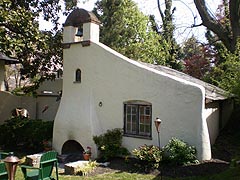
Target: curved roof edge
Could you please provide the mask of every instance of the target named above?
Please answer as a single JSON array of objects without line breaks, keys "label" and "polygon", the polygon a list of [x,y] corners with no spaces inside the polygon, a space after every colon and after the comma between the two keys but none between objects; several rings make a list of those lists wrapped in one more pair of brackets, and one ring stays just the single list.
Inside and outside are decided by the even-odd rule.
[{"label": "curved roof edge", "polygon": [[230,95],[229,97],[228,92],[218,87],[211,84],[205,82],[199,79],[193,77],[184,73],[165,66],[157,65],[134,60],[130,59],[123,55],[117,52],[105,45],[101,43],[98,44],[98,45],[112,53],[116,54],[120,57],[127,61],[131,62],[131,63],[136,65],[139,64],[148,68],[153,69],[156,71],[164,73],[173,77],[175,77],[191,83],[195,84],[195,86],[199,88],[204,92],[206,100],[207,99],[209,99],[214,101],[225,100],[234,96]]},{"label": "curved roof edge", "polygon": [[68,16],[64,24],[64,27],[69,26],[78,27],[82,24],[85,23],[92,22],[96,24],[100,24],[100,22],[96,16],[95,15],[95,14],[84,9],[77,8],[73,10]]}]

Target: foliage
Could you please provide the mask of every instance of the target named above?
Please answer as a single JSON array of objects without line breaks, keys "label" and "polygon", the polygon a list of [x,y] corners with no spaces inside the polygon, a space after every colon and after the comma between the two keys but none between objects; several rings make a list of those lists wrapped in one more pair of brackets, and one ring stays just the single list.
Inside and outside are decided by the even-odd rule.
[{"label": "foliage", "polygon": [[156,168],[155,169],[159,167],[159,164],[162,159],[162,154],[160,149],[159,148],[159,147],[152,145],[146,145],[146,144],[144,145],[139,147],[139,149],[135,149],[133,150],[133,154],[140,160],[141,164],[143,167],[145,171],[151,170],[152,168]]},{"label": "foliage", "polygon": [[101,135],[97,136],[93,136],[93,139],[98,148],[98,149],[100,152],[100,159],[102,159],[105,161],[110,159],[110,158],[119,156],[128,155],[129,153],[126,148],[122,147],[122,130],[117,128],[112,130],[107,130],[107,132]]},{"label": "foliage", "polygon": [[80,166],[76,167],[75,175],[78,174],[85,176],[89,175],[87,174],[93,171],[97,166],[98,165],[96,161],[88,161],[87,163],[83,165],[78,165]]},{"label": "foliage", "polygon": [[[174,69],[181,70],[183,68],[181,63],[182,62],[178,60],[182,57],[180,56],[182,56],[180,47],[179,46],[174,38],[174,32],[176,28],[173,22],[174,13],[176,9],[176,7],[172,8],[172,0],[165,0],[164,2],[165,6],[165,10],[164,11],[161,9],[160,0],[157,0],[158,4],[158,8],[162,21],[161,30],[159,27],[157,30],[158,34],[163,36],[164,42],[165,40],[168,46],[167,49],[165,46],[165,52],[167,52],[166,65]],[[155,20],[154,20],[155,22],[157,21]]]},{"label": "foliage", "polygon": [[208,73],[212,70],[212,68],[216,61],[216,53],[214,49],[211,46],[207,45],[203,45],[198,43],[196,38],[195,37],[191,37],[185,42],[182,48],[184,53],[184,68],[183,72],[192,76],[196,78],[201,79],[203,80]]},{"label": "foliage", "polygon": [[[29,78],[30,82],[24,89],[27,92],[35,90],[44,79],[53,79],[55,76],[55,72],[62,66],[61,30],[58,30],[58,18],[57,13],[59,12],[60,8],[57,1],[53,1],[43,0],[39,1],[19,0],[15,1],[7,0],[2,0],[0,3],[0,42],[1,52],[11,57],[15,57],[22,64],[22,68],[20,69],[21,77],[18,81],[25,81]],[[45,31],[43,32],[39,30],[39,25],[38,20],[42,14],[45,20],[51,20],[55,25],[54,31]],[[23,85],[19,82],[15,85]]]},{"label": "foliage", "polygon": [[196,150],[194,146],[190,146],[186,143],[176,138],[172,138],[168,143],[163,149],[163,161],[171,164],[178,165],[185,165],[191,163],[196,163],[198,162],[196,156]]},{"label": "foliage", "polygon": [[6,148],[10,149],[15,150],[18,148],[22,148],[22,150],[31,150],[37,152],[43,149],[43,142],[44,140],[48,140],[52,138],[53,124],[53,122],[51,121],[36,120],[24,118],[16,117],[6,121],[5,123],[0,126],[0,144]]},{"label": "foliage", "polygon": [[210,74],[209,81],[217,85],[232,94],[236,95],[237,101],[239,101],[240,93],[240,81],[239,83],[240,75],[240,54],[239,56],[240,50],[240,42],[239,40],[238,45],[236,51],[233,53],[232,53],[225,48],[221,49],[221,52],[220,50],[219,54],[222,59],[222,63],[221,63],[212,70],[214,71]]},{"label": "foliage", "polygon": [[151,63],[155,63],[159,64],[164,65],[166,61],[166,58],[168,55],[165,49],[168,48],[168,44],[152,29],[151,22],[147,16],[140,12],[136,4],[131,0],[98,0],[95,5],[94,12],[102,23],[100,41],[113,49],[126,56],[132,59],[146,62]]}]

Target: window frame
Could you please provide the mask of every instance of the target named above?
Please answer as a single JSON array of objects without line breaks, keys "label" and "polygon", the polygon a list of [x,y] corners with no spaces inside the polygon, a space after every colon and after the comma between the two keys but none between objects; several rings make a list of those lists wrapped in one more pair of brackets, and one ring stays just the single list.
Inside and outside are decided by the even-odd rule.
[{"label": "window frame", "polygon": [[[123,129],[123,134],[124,136],[140,138],[148,139],[152,139],[152,104],[148,102],[144,101],[134,100],[130,101],[127,101],[123,103],[123,114],[124,112],[123,121],[124,121],[123,124],[124,124]],[[131,115],[131,127],[132,125],[133,126],[132,117],[135,116],[136,116],[136,127],[134,127],[136,130],[137,131],[132,130],[132,127],[130,131],[127,130],[128,126],[127,128],[128,121],[127,116]],[[141,121],[141,116],[143,116],[143,127],[145,130],[146,126],[149,126],[149,133],[144,133],[142,130],[142,133],[140,129]],[[128,114],[127,111],[129,110],[128,107],[135,107],[136,109],[136,114],[133,114],[132,109],[131,110],[131,114]],[[145,113],[141,114],[140,109],[141,108],[149,108],[150,113],[148,114],[150,115],[144,114],[146,113],[146,109],[142,111]],[[147,124],[146,125],[145,118],[148,117],[147,119],[149,119],[149,123]]]}]

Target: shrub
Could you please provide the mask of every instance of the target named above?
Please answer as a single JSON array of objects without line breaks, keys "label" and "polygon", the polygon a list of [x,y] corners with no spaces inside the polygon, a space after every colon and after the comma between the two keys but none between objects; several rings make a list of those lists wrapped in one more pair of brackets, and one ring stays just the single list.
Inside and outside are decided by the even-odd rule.
[{"label": "shrub", "polygon": [[0,144],[6,148],[12,150],[16,150],[20,148],[31,151],[38,151],[43,150],[43,142],[44,140],[48,140],[52,138],[53,126],[53,122],[51,121],[36,120],[25,118],[15,117],[13,118],[8,120],[3,124],[0,127]]},{"label": "shrub", "polygon": [[139,147],[139,149],[135,149],[132,151],[135,156],[139,159],[141,163],[140,163],[142,167],[143,167],[145,171],[149,171],[149,170],[158,168],[159,166],[159,164],[162,158],[161,151],[159,148],[159,147],[152,145],[146,145],[146,144],[144,145]]},{"label": "shrub", "polygon": [[169,142],[163,149],[163,161],[174,165],[185,165],[191,163],[196,163],[198,162],[196,156],[196,149],[194,146],[190,146],[186,143],[176,138],[172,138]]},{"label": "shrub", "polygon": [[122,130],[117,128],[112,130],[107,130],[107,132],[99,136],[93,136],[93,139],[98,148],[98,149],[100,152],[100,159],[106,161],[113,157],[128,155],[129,153],[127,149],[123,147],[122,146]]}]

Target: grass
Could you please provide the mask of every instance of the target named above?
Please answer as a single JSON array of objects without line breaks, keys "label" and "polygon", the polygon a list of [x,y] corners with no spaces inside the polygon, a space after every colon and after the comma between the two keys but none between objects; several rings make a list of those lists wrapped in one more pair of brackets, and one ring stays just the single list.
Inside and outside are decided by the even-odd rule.
[{"label": "grass", "polygon": [[[114,172],[116,173],[111,173],[101,174],[94,176],[90,177],[84,176],[77,176],[63,175],[59,175],[59,179],[62,180],[105,180],[107,179],[120,180],[159,180],[162,178],[151,175],[134,173],[120,172]],[[238,167],[231,167],[225,171],[218,174],[213,175],[209,176],[194,177],[178,178],[163,177],[162,180],[226,180],[239,180],[240,174],[240,166],[236,166]],[[23,174],[22,173],[19,167],[18,167],[15,179],[18,180],[24,180]]]}]

